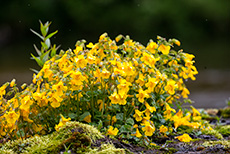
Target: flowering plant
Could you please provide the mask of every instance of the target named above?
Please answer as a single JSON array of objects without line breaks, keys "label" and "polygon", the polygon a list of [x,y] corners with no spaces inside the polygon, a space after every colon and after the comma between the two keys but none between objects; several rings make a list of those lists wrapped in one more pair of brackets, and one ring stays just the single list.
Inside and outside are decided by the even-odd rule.
[{"label": "flowering plant", "polygon": [[[59,54],[54,55],[43,64],[41,70],[33,76],[33,84],[27,86],[23,86],[20,92],[12,82],[11,92],[15,95],[8,100],[4,98],[5,90],[9,83],[4,84],[0,89],[0,136],[14,138],[27,137],[37,134],[45,134],[57,130],[68,121],[75,120],[94,125],[99,129],[108,135],[132,138],[138,141],[142,140],[146,143],[151,143],[151,137],[157,134],[167,135],[181,127],[189,127],[202,129],[206,128],[201,121],[199,113],[196,109],[192,107],[192,112],[183,112],[181,106],[183,102],[189,102],[188,96],[189,92],[184,82],[189,78],[195,80],[194,76],[198,73],[193,61],[194,55],[183,52],[183,50],[176,51],[173,49],[174,45],[180,46],[180,42],[175,39],[166,40],[158,35],[156,43],[152,40],[145,46],[133,40],[128,36],[119,35],[114,40],[110,39],[106,33],[103,33],[96,44],[88,43],[84,40],[78,41],[74,50],[60,51]],[[177,113],[173,107],[175,103],[179,109]]]}]

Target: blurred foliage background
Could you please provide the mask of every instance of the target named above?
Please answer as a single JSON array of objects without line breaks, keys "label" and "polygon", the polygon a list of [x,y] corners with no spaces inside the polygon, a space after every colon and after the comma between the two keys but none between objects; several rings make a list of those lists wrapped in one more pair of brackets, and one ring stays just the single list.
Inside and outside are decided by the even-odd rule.
[{"label": "blurred foliage background", "polygon": [[[3,73],[9,72],[14,73],[15,78],[19,77],[18,82],[25,82],[29,83],[32,75],[28,68],[37,68],[35,61],[30,59],[30,53],[36,54],[32,44],[39,46],[40,40],[29,29],[39,31],[39,19],[43,22],[52,21],[50,32],[60,30],[50,42],[60,45],[62,49],[74,48],[76,41],[80,39],[85,39],[89,42],[97,42],[98,38],[102,33],[107,32],[111,38],[115,38],[118,34],[129,35],[134,40],[146,45],[149,39],[156,40],[157,35],[167,38],[175,38],[181,41],[181,47],[186,52],[196,55],[196,65],[199,72],[207,70],[230,70],[230,1],[228,0],[134,0],[42,0],[35,0],[31,1],[27,0],[10,0],[8,1],[1,1],[0,10],[0,76],[7,76],[0,79],[0,84],[12,80],[12,76],[8,76]],[[19,74],[17,77],[16,72]]]}]

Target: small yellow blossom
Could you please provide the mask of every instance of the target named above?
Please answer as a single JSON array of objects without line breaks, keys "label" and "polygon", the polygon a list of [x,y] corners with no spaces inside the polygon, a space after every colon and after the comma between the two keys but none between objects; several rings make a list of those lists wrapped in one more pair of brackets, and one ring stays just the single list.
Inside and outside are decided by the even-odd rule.
[{"label": "small yellow blossom", "polygon": [[13,79],[10,84],[10,87],[13,87],[15,85],[15,81],[17,80]]},{"label": "small yellow blossom", "polygon": [[55,92],[49,100],[51,101],[51,106],[54,108],[58,108],[59,107],[61,102],[63,99],[56,93]]},{"label": "small yellow blossom", "polygon": [[83,120],[89,123],[91,122],[91,115],[90,114],[86,116]]},{"label": "small yellow blossom", "polygon": [[105,68],[103,68],[101,75],[102,78],[107,79],[110,77],[111,73]]},{"label": "small yellow blossom", "polygon": [[176,82],[174,80],[170,80],[166,83],[168,84],[165,86],[165,91],[166,91],[171,95],[175,94],[175,90],[177,87]]},{"label": "small yellow blossom", "polygon": [[136,109],[135,112],[136,113],[132,116],[134,117],[136,121],[141,121],[142,120],[143,112],[140,111]]},{"label": "small yellow blossom", "polygon": [[58,125],[55,125],[55,130],[58,131],[62,126],[66,124],[66,122],[67,122],[71,120],[71,118],[67,118],[67,119],[61,114],[60,113],[61,118]]},{"label": "small yellow blossom", "polygon": [[157,110],[156,109],[155,107],[151,107],[146,101],[145,105],[146,107],[145,114],[148,116],[150,116],[150,113],[152,113]]},{"label": "small yellow blossom", "polygon": [[160,131],[160,133],[165,133],[169,130],[168,129],[166,126],[162,125],[161,125],[159,129]]},{"label": "small yellow blossom", "polygon": [[192,139],[189,135],[185,133],[186,134],[184,134],[180,136],[174,137],[177,139],[182,142],[190,142]]},{"label": "small yellow blossom", "polygon": [[158,49],[165,55],[168,55],[171,47],[169,46],[167,46],[163,44],[161,44]]},{"label": "small yellow blossom", "polygon": [[4,116],[5,117],[8,124],[15,124],[15,122],[19,119],[20,115],[20,114],[15,113],[15,111],[8,111],[10,112],[7,111]]},{"label": "small yellow blossom", "polygon": [[112,104],[118,104],[120,100],[120,96],[118,95],[116,91],[110,96],[109,95],[109,99],[110,99]]},{"label": "small yellow blossom", "polygon": [[149,98],[150,97],[147,92],[148,91],[144,91],[141,87],[139,90],[139,93],[135,96],[137,97],[139,102],[143,103],[144,102],[144,98]]},{"label": "small yellow blossom", "polygon": [[158,46],[155,42],[150,42],[148,46],[145,48],[153,54],[155,54],[156,50]]},{"label": "small yellow blossom", "polygon": [[142,135],[139,130],[140,129],[136,128],[136,133],[134,134],[132,134],[139,138],[143,136]]},{"label": "small yellow blossom", "polygon": [[118,134],[119,130],[117,128],[113,128],[113,126],[109,126],[109,128],[107,134],[108,135],[116,136]]},{"label": "small yellow blossom", "polygon": [[73,50],[76,55],[78,55],[79,52],[83,50],[83,47],[82,46],[78,46],[78,44],[74,50]]},{"label": "small yellow blossom", "polygon": [[182,45],[181,44],[179,40],[175,40],[175,44],[178,46]]},{"label": "small yellow blossom", "polygon": [[91,42],[87,45],[86,46],[86,47],[91,48],[93,48],[95,45]]},{"label": "small yellow blossom", "polygon": [[155,130],[155,127],[154,126],[149,123],[151,122],[146,122],[145,125],[146,126],[141,129],[145,132],[146,137],[147,136],[152,136]]}]

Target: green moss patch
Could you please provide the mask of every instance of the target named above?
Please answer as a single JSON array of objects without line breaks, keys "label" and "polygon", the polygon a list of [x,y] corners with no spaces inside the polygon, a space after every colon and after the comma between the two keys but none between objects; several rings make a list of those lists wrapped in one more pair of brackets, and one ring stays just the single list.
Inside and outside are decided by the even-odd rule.
[{"label": "green moss patch", "polygon": [[54,132],[51,134],[43,136],[34,136],[24,140],[20,139],[12,141],[10,141],[1,146],[0,151],[1,154],[34,154],[32,153],[41,154],[56,154],[62,151],[63,152],[68,151],[69,149],[75,153],[101,153],[99,154],[108,153],[121,153],[125,151],[122,149],[116,149],[112,144],[108,144],[102,145],[103,146],[97,148],[91,149],[91,144],[98,139],[104,138],[103,137],[103,136],[97,129],[92,126],[85,124],[84,124],[77,122],[68,122],[68,123],[58,131]]}]

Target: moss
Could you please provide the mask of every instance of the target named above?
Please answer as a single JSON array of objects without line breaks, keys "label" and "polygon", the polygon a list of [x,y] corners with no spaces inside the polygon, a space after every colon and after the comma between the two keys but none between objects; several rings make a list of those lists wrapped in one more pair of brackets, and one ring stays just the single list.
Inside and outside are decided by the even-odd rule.
[{"label": "moss", "polygon": [[220,115],[224,118],[230,118],[230,107],[227,107],[223,109],[218,110],[220,111]]},{"label": "moss", "polygon": [[42,136],[34,136],[30,138],[22,140],[20,139],[12,141],[10,141],[4,144],[0,149],[0,154],[4,153],[5,154],[19,154],[17,153],[25,154],[29,153],[30,154],[36,153],[37,154],[43,154],[47,153],[51,154],[55,154],[66,148],[64,147],[71,147],[71,150],[74,150],[74,152],[79,153],[85,152],[91,153],[90,151],[94,151],[92,153],[106,153],[108,152],[112,154],[113,153],[124,153],[124,149],[117,149],[112,145],[104,145],[99,149],[91,149],[90,146],[92,142],[98,139],[103,138],[103,136],[97,129],[92,126],[85,124],[84,124],[77,122],[68,122],[68,123],[58,131],[48,135]]},{"label": "moss", "polygon": [[230,148],[230,141],[226,140],[221,140],[217,141],[206,141],[202,144],[205,146],[208,146],[221,145],[225,148]]},{"label": "moss", "polygon": [[219,139],[223,139],[223,136],[216,130],[202,130],[202,133],[208,135],[212,135]]},{"label": "moss", "polygon": [[224,136],[229,136],[230,134],[230,125],[227,125],[223,126],[219,126],[215,128],[216,130]]},{"label": "moss", "polygon": [[87,153],[88,154],[109,154],[107,153],[112,154],[125,154],[125,150],[123,149],[115,148],[114,145],[110,144],[104,144],[102,145],[101,145],[100,149],[94,149]]}]

